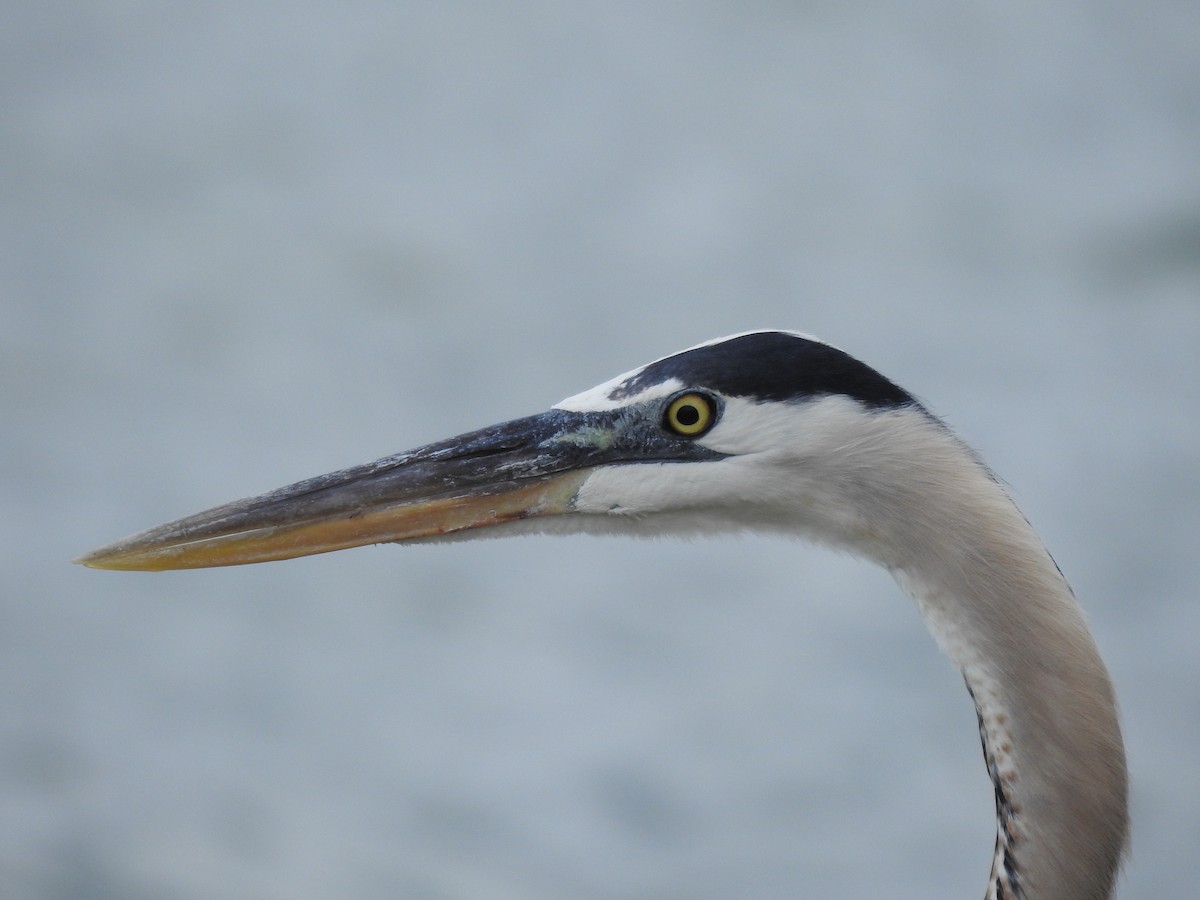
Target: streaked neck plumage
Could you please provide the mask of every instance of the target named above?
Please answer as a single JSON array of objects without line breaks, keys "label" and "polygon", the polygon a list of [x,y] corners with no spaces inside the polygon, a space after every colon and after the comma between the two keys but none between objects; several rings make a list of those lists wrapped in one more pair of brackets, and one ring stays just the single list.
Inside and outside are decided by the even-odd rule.
[{"label": "streaked neck plumage", "polygon": [[998,828],[997,847],[987,897],[1002,900],[1098,900],[1111,897],[1127,833],[1127,781],[1123,746],[1111,681],[1069,586],[1034,531],[999,484],[959,441],[932,419],[911,421],[908,448],[891,427],[886,438],[871,449],[872,466],[855,474],[872,482],[862,496],[873,498],[872,532],[858,537],[858,548],[886,566],[917,604],[932,633],[962,673],[975,702],[986,763],[995,788]]}]

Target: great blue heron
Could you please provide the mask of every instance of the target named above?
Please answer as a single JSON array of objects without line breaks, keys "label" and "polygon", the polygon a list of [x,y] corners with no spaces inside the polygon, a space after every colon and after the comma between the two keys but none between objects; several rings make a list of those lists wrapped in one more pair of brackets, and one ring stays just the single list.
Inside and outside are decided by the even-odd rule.
[{"label": "great blue heron", "polygon": [[1071,590],[1032,528],[982,461],[912,396],[869,367],[830,345],[793,332],[761,331],[720,339],[665,357],[560,403],[551,410],[302,482],[163,525],[86,555],[80,562],[99,568],[156,570],[255,563],[380,542],[460,538],[481,527],[509,533],[584,531],[653,535],[762,530],[807,538],[857,553],[887,568],[916,603],[933,635],[962,673],[975,704],[987,769],[994,785],[998,830],[987,897],[1057,900],[1110,897],[1126,841],[1128,823],[1125,757],[1111,682]]}]

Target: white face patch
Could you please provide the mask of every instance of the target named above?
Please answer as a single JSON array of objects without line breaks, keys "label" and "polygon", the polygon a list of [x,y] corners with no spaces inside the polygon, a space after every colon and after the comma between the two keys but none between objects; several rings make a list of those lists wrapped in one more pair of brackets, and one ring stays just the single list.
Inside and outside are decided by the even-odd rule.
[{"label": "white face patch", "polygon": [[[742,397],[723,397],[723,411],[717,424],[697,442],[717,452],[731,456],[740,456],[767,453],[779,457],[791,455],[819,459],[827,453],[832,453],[841,442],[841,435],[855,433],[869,416],[858,403],[845,397],[830,395],[799,402],[764,402]],[[834,447],[826,449],[825,444],[831,442]]]}]

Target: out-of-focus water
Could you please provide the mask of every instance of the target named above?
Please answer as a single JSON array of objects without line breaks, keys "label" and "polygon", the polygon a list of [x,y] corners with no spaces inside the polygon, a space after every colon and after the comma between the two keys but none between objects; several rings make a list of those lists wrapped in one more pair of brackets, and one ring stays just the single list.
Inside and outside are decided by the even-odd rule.
[{"label": "out-of-focus water", "polygon": [[133,4],[12,6],[0,31],[0,373],[0,539],[0,895],[45,898],[496,898],[961,897],[981,894],[994,835],[971,702],[893,583],[868,565],[775,540],[687,544],[561,539],[363,550],[262,567],[153,576],[85,571],[67,560],[109,539],[229,499],[543,407],[639,363],[713,336],[765,325],[807,330],[838,343],[928,400],[1007,480],[1079,593],[1119,687],[1132,763],[1135,835],[1123,898],[1192,896],[1200,825],[1200,661],[1198,423],[1200,401],[1200,10],[1193,4],[689,4]]}]

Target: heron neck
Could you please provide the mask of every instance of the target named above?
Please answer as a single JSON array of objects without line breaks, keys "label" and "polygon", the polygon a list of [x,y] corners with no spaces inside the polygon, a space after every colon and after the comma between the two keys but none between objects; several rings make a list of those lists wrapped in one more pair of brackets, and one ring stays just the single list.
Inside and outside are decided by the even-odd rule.
[{"label": "heron neck", "polygon": [[904,524],[905,564],[889,566],[904,590],[914,599],[936,639],[962,672],[976,707],[986,764],[995,789],[998,834],[988,898],[1110,898],[1127,833],[1127,788],[1124,752],[1111,681],[1069,586],[1033,531],[1002,489],[979,468],[970,490],[955,498],[943,492],[924,496]]}]

